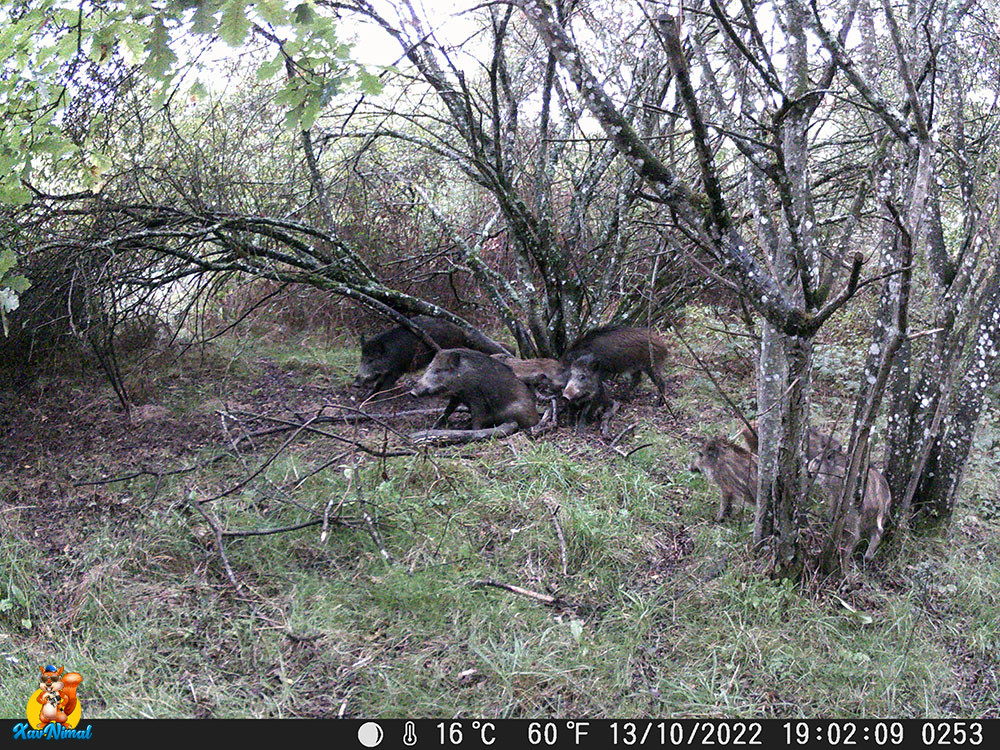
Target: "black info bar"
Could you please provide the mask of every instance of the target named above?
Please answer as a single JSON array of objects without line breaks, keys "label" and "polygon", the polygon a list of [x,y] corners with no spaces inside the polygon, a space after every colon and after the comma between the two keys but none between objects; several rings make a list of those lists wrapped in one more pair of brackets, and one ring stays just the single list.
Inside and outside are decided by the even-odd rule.
[{"label": "black info bar", "polygon": [[[653,748],[657,747],[778,748],[822,748],[996,747],[1000,736],[1000,719],[975,720],[892,720],[678,719],[674,720],[582,719],[535,720],[478,719],[446,720],[437,719],[225,720],[179,720],[121,721],[84,718],[72,732],[74,739],[99,741],[111,738],[146,737],[168,742],[195,737],[201,740],[219,740],[228,744],[252,740],[256,747],[284,746],[305,741],[316,747],[405,749],[410,748],[535,748],[542,750],[561,748]],[[7,737],[16,740],[44,739],[33,734],[23,722],[7,721]]]}]

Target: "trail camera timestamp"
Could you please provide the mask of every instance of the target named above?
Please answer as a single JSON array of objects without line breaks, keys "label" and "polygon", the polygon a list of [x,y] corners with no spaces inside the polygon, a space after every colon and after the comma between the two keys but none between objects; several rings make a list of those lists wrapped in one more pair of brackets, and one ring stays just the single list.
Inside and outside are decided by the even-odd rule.
[{"label": "trail camera timestamp", "polygon": [[983,744],[983,726],[981,722],[946,721],[891,721],[855,722],[849,721],[813,722],[814,721],[783,722],[786,747],[813,745],[894,747],[918,742],[925,746],[979,746]]}]

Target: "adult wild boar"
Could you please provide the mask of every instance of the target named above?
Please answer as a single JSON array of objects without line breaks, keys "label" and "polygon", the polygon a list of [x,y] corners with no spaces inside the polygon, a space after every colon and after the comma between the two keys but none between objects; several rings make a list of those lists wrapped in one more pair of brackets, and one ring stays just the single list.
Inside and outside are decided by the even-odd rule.
[{"label": "adult wild boar", "polygon": [[[406,327],[399,325],[367,340],[362,340],[359,370],[354,382],[355,387],[369,389],[369,396],[392,387],[404,373],[420,370],[430,362],[435,353],[426,343]],[[445,320],[419,315],[410,320],[429,335],[442,349],[467,348],[492,354],[502,350],[483,337],[474,335]]]},{"label": "adult wild boar", "polygon": [[512,369],[500,361],[477,351],[463,348],[439,350],[410,393],[415,396],[449,395],[450,400],[444,412],[434,425],[435,429],[442,427],[460,403],[466,404],[472,416],[471,427],[475,429],[499,425],[508,422],[516,422],[522,430],[539,423],[539,416],[531,393],[525,384],[518,380]]},{"label": "adult wild boar", "polygon": [[628,389],[629,395],[637,386],[643,371],[659,390],[658,405],[666,404],[665,385],[661,372],[669,350],[665,341],[654,330],[619,326],[609,326],[588,332],[576,341],[562,357],[562,362],[569,372],[563,395],[568,401],[591,400],[597,395],[599,385],[609,377],[621,374],[630,374],[632,379]]}]

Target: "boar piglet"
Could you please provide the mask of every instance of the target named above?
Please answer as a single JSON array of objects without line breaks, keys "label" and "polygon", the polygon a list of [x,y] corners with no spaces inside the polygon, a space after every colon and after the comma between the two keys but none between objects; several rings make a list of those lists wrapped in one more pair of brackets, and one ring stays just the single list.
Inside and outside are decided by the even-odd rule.
[{"label": "boar piglet", "polygon": [[703,442],[689,467],[690,471],[701,473],[718,485],[721,493],[720,506],[715,520],[721,522],[731,513],[734,500],[740,500],[744,504],[754,505],[757,485],[757,458],[747,450],[722,437],[716,437]]},{"label": "boar piglet", "polygon": [[522,359],[502,354],[491,355],[510,367],[518,379],[534,391],[539,399],[551,399],[559,396],[566,384],[568,373],[559,360],[548,358],[536,358]]},{"label": "boar piglet", "polygon": [[[865,478],[865,485],[860,508],[854,503],[850,503],[845,512],[843,531],[840,542],[841,553],[845,559],[850,558],[862,539],[867,540],[868,545],[864,555],[864,560],[871,560],[879,546],[885,530],[891,505],[891,493],[884,477],[875,467],[870,467]],[[811,482],[815,482],[828,503],[832,514],[848,469],[848,458],[841,443],[832,435],[811,428],[807,432],[805,450],[807,465],[807,475]],[[753,454],[757,454],[758,442],[757,434],[745,427],[740,433]],[[756,421],[752,425],[756,431]]]},{"label": "boar piglet", "polygon": [[[867,561],[872,559],[880,543],[885,530],[891,505],[891,494],[885,477],[874,467],[868,467],[860,507],[854,502],[849,501],[844,514],[843,530],[840,542],[841,553],[844,559],[849,559],[862,539],[867,540],[868,545],[863,558]],[[808,465],[808,475],[815,479],[828,500],[831,512],[833,513],[845,480],[849,463],[847,455],[841,450],[829,449],[810,459]]]},{"label": "boar piglet", "polygon": [[435,429],[442,427],[460,403],[464,403],[469,409],[472,416],[471,427],[475,429],[499,425],[506,422],[515,422],[523,429],[533,426],[540,421],[533,397],[525,384],[518,380],[512,369],[500,361],[482,353],[468,349],[459,348],[439,351],[411,391],[414,396],[449,395],[450,400],[444,412],[434,425]]}]

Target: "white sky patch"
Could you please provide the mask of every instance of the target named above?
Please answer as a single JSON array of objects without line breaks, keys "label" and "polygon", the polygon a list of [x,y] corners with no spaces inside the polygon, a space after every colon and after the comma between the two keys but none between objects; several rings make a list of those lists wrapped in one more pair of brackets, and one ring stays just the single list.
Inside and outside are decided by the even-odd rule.
[{"label": "white sky patch", "polygon": [[[467,0],[414,0],[413,4],[421,21],[427,24],[426,33],[430,33],[436,42],[446,47],[460,48],[480,31],[480,25],[471,9],[482,6],[481,2],[471,2]],[[340,27],[344,40],[354,40],[353,56],[360,64],[381,67],[389,66],[398,62],[403,52],[398,42],[375,22],[365,19],[361,15],[344,13]],[[401,3],[373,2],[376,12],[396,27],[407,27],[403,15],[406,11]],[[468,52],[457,54],[456,65],[468,72],[481,68],[481,64]]]}]

